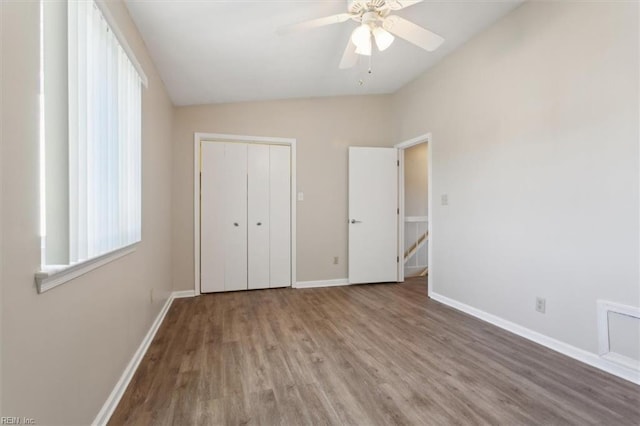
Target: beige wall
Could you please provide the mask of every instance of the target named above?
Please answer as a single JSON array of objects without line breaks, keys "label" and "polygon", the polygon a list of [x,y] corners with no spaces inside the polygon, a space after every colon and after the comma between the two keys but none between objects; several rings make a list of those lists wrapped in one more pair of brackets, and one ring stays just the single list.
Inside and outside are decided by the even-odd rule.
[{"label": "beige wall", "polygon": [[[4,343],[3,334],[3,302],[4,278],[2,273],[4,266],[4,254],[3,250],[4,244],[3,229],[4,189],[3,178],[4,178],[2,170],[4,168],[2,159],[5,157],[3,131],[0,130],[0,415],[3,413],[3,406],[2,402],[3,398],[2,388],[3,378],[2,370],[3,366],[2,357]],[[5,117],[3,112],[4,106],[2,100],[5,90],[4,75],[5,77],[4,67],[2,63],[6,53],[8,52],[8,48],[6,47],[4,31],[0,28],[0,129],[4,129],[5,127]],[[4,25],[4,2],[0,1],[0,27]]]},{"label": "beige wall", "polygon": [[[431,131],[432,187],[435,200],[448,193],[448,207],[436,202],[431,213],[433,222],[433,262],[429,277],[435,292],[591,352],[597,351],[596,299],[603,299],[635,306],[640,306],[639,265],[639,160],[638,97],[639,89],[638,2],[527,2],[445,59],[442,63],[399,91],[393,98],[397,139],[404,140]],[[546,297],[546,315],[535,312],[535,296]]]},{"label": "beige wall", "polygon": [[[194,132],[206,132],[258,136],[297,138],[297,190],[304,192],[304,201],[297,202],[297,281],[347,278],[347,146],[388,146],[394,143],[390,126],[390,100],[388,96],[363,96],[230,104],[175,108],[173,164],[173,242],[174,246],[173,267],[174,286],[175,290],[192,289],[194,281],[193,262],[193,150]],[[334,255],[341,259],[338,265],[333,264]]]},{"label": "beige wall", "polygon": [[[2,45],[2,154],[1,158],[2,206],[2,267],[1,276],[4,295],[2,309],[2,415],[34,417],[39,424],[89,424],[99,411],[167,297],[171,287],[170,271],[171,150],[172,106],[143,44],[122,2],[109,2],[109,7],[149,76],[149,88],[143,91],[143,240],[133,253],[41,295],[36,294],[33,275],[39,266],[38,139],[39,1],[2,2],[2,22],[0,26]],[[149,301],[153,290],[155,301]]]},{"label": "beige wall", "polygon": [[422,143],[404,150],[404,168],[405,190],[405,216],[427,216],[428,194],[428,172],[427,143]]}]

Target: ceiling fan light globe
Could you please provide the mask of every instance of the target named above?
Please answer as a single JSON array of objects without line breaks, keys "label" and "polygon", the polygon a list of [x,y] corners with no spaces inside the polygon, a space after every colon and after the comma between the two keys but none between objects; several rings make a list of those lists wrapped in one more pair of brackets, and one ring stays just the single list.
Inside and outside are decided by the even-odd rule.
[{"label": "ceiling fan light globe", "polygon": [[369,56],[371,56],[372,52],[372,46],[371,39],[368,40],[368,41],[364,43],[357,47],[355,52],[360,55]]},{"label": "ceiling fan light globe", "polygon": [[371,44],[371,30],[369,26],[364,24],[357,27],[353,32],[351,36],[352,42],[359,48],[364,48],[366,44]]},{"label": "ceiling fan light globe", "polygon": [[395,38],[391,33],[380,27],[376,27],[373,31],[373,35],[375,39],[376,45],[378,47],[379,51],[383,51],[387,49],[393,42]]}]

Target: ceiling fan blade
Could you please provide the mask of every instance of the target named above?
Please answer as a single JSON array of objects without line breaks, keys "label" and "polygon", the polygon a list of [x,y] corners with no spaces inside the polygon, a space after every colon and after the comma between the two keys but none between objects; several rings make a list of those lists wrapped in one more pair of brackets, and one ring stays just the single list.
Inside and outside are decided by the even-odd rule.
[{"label": "ceiling fan blade", "polygon": [[282,35],[298,31],[312,29],[324,26],[329,25],[345,22],[353,16],[348,13],[344,13],[302,22],[297,24],[289,25],[278,29],[277,33]]},{"label": "ceiling fan blade", "polygon": [[387,0],[385,4],[392,10],[400,10],[411,6],[424,1],[425,0]]},{"label": "ceiling fan blade", "polygon": [[356,64],[358,57],[356,53],[356,46],[349,37],[349,41],[346,47],[341,60],[339,67],[341,69],[345,69],[352,68]]},{"label": "ceiling fan blade", "polygon": [[414,23],[396,15],[393,15],[386,18],[383,23],[383,28],[391,33],[408,41],[430,52],[435,50],[443,43],[444,38],[424,28],[419,26]]}]

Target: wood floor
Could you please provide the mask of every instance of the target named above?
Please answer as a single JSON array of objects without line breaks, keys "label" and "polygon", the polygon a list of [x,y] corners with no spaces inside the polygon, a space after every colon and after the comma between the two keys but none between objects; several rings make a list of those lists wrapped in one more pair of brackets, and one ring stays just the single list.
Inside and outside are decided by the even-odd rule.
[{"label": "wood floor", "polygon": [[176,300],[109,423],[113,425],[206,425],[227,424],[292,425],[317,424],[388,425],[392,424],[435,425],[458,424],[545,425],[567,424],[640,425],[640,387],[604,373],[428,299],[424,278],[401,284],[364,285],[315,289],[279,289],[216,294]]}]

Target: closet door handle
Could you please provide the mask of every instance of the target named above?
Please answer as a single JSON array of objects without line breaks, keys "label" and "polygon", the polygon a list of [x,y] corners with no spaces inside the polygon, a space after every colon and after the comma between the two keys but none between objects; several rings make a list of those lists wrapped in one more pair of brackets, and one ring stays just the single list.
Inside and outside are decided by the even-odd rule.
[{"label": "closet door handle", "polygon": [[261,226],[263,224],[261,222],[257,222],[257,226]]},{"label": "closet door handle", "polygon": [[240,225],[236,222],[234,222],[234,226],[237,227]]}]

